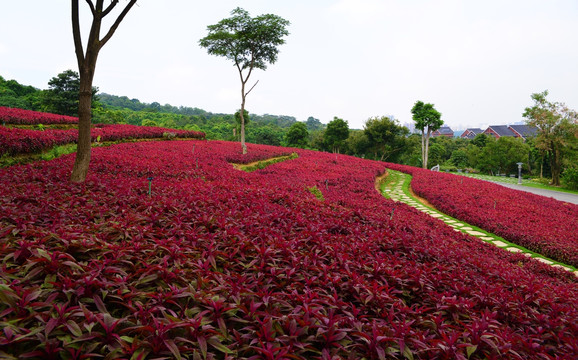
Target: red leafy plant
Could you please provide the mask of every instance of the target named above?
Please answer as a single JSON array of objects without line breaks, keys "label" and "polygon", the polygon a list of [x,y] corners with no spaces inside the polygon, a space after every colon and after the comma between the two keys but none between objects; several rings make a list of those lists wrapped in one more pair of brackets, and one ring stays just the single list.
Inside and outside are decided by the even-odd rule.
[{"label": "red leafy plant", "polygon": [[[507,253],[454,230],[410,207],[384,198],[375,189],[375,177],[386,172],[386,164],[346,156],[298,150],[299,158],[249,173],[235,170],[227,160],[237,157],[238,145],[230,142],[180,141],[121,144],[93,150],[92,170],[85,184],[71,184],[67,173],[74,158],[69,155],[52,161],[0,169],[0,299],[0,355],[9,358],[95,358],[292,359],[327,359],[442,358],[473,359],[501,358],[540,359],[571,358],[578,352],[578,284],[574,276],[519,255]],[[248,151],[271,157],[296,150],[254,145]],[[315,185],[323,194],[323,203],[306,189]],[[150,196],[148,178],[153,177]]]},{"label": "red leafy plant", "polygon": [[387,165],[392,168],[409,173],[413,175],[411,186],[416,193],[426,199],[441,211],[461,220],[494,233],[512,242],[560,262],[578,267],[578,205],[562,202],[554,199],[507,188],[490,182],[449,174],[392,164]]},{"label": "red leafy plant", "polygon": [[53,124],[78,124],[78,118],[70,116],[49,113],[6,107],[0,107],[0,122],[7,124],[29,125],[46,124],[44,125]]}]

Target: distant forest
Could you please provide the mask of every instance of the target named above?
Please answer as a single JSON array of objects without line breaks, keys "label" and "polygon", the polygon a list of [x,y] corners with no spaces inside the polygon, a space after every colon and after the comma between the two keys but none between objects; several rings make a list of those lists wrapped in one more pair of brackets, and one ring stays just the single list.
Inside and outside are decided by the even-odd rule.
[{"label": "distant forest", "polygon": [[[367,119],[362,130],[350,129],[347,121],[336,117],[326,125],[311,116],[304,122],[298,122],[294,116],[265,114],[259,115],[249,113],[246,118],[246,141],[250,143],[306,148],[323,151],[327,151],[421,167],[421,135],[412,133],[392,116],[385,116]],[[431,139],[428,158],[430,164],[439,164],[442,170],[456,171],[460,169],[487,174],[504,174],[517,175],[519,162],[524,164],[523,172],[527,176],[533,176],[547,183],[552,173],[550,155],[538,146],[535,138],[523,139],[508,137],[495,138],[480,133],[473,139],[439,136]],[[176,106],[155,102],[148,104],[134,98],[99,93],[97,88],[93,88],[93,123],[124,123],[142,126],[153,126],[200,131],[206,134],[207,139],[218,140],[239,141],[240,128],[239,117],[234,114],[212,113],[199,108]],[[0,106],[6,106],[73,116],[77,116],[79,79],[77,73],[69,69],[48,81],[49,89],[42,90],[0,77]],[[578,189],[578,141],[576,136],[569,136],[563,149],[562,180],[568,188]]]},{"label": "distant forest", "polygon": [[[202,131],[206,133],[208,139],[229,140],[238,140],[239,126],[233,114],[213,113],[194,107],[175,106],[168,104],[162,105],[158,102],[148,103],[141,102],[139,99],[102,93],[94,89],[96,95],[93,104],[93,123],[125,123],[144,126],[157,126]],[[0,106],[4,106],[76,116],[74,105],[76,101],[73,93],[67,90],[74,89],[75,73],[71,71],[65,71],[49,81],[49,89],[43,90],[30,86],[21,84],[14,80],[6,80],[0,75]],[[247,125],[247,142],[275,145],[287,145],[285,138],[290,127],[298,121],[292,116],[263,114],[265,115],[249,114],[249,121]],[[310,134],[323,130],[326,126],[317,119],[309,117],[305,124]]]}]

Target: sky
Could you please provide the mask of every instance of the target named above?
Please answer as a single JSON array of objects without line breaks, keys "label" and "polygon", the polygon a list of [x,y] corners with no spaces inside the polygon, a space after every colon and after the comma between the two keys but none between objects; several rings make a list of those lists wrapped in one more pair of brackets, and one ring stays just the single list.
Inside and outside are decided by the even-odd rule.
[{"label": "sky", "polygon": [[[242,7],[252,15],[274,14],[291,21],[285,44],[279,47],[278,61],[263,71],[253,72],[249,84],[260,81],[247,98],[246,107],[250,113],[294,116],[300,122],[311,116],[326,124],[336,116],[348,121],[350,128],[362,129],[366,119],[393,115],[402,124],[412,124],[411,107],[418,100],[435,105],[446,125],[455,130],[493,125],[506,125],[522,122],[524,108],[532,105],[531,94],[548,90],[550,101],[563,102],[574,110],[578,108],[578,1],[574,0],[294,0],[224,0],[208,1],[186,0],[139,0],[99,55],[94,82],[101,92],[138,99],[144,102],[196,107],[215,113],[232,113],[240,108],[241,95],[239,74],[231,61],[210,55],[197,42],[207,34],[207,27],[229,16],[234,7]],[[78,71],[73,43],[69,0],[0,0],[0,76],[42,89],[48,88],[48,81],[67,69]],[[87,4],[81,0],[83,36],[87,37],[90,18]],[[121,0],[117,7],[122,7],[128,2]]]}]

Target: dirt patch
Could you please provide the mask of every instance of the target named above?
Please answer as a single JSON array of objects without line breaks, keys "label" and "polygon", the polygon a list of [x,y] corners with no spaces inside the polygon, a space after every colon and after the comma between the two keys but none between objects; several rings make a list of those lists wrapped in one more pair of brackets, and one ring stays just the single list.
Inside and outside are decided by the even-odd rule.
[{"label": "dirt patch", "polygon": [[375,187],[377,191],[381,193],[380,185],[381,183],[388,175],[387,171],[386,170],[383,174],[376,177],[375,182]]},{"label": "dirt patch", "polygon": [[429,201],[419,196],[412,190],[411,186],[409,186],[409,191],[412,196],[417,200],[424,205],[436,210],[439,211],[436,207],[432,205]]}]

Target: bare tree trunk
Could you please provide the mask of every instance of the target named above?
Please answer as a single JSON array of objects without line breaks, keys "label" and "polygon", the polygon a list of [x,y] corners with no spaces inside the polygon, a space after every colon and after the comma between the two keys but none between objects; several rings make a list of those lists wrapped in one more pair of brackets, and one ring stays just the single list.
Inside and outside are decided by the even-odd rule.
[{"label": "bare tree trunk", "polygon": [[84,182],[88,173],[91,156],[91,110],[92,92],[90,91],[86,92],[81,90],[79,97],[79,127],[76,157],[70,179],[73,182]]},{"label": "bare tree trunk", "polygon": [[80,31],[79,0],[71,0],[72,20],[73,37],[80,78],[79,103],[79,129],[76,158],[70,178],[71,182],[84,182],[88,172],[91,155],[91,120],[92,86],[98,55],[100,50],[108,41],[112,36],[126,15],[138,0],[130,0],[110,28],[104,37],[100,40],[100,34],[102,19],[110,13],[118,3],[118,1],[112,1],[106,8],[103,0],[96,0],[96,4],[91,0],[86,0],[92,14],[92,22],[88,39],[86,43],[86,54],[85,54]]},{"label": "bare tree trunk", "polygon": [[560,149],[554,145],[553,146],[551,161],[552,181],[552,185],[557,186],[561,185],[560,184],[561,162]]},{"label": "bare tree trunk", "polygon": [[428,129],[425,140],[425,149],[424,160],[424,164],[423,168],[426,169],[428,168],[429,147],[429,140],[431,133],[431,131],[428,126]]},{"label": "bare tree trunk", "polygon": [[240,111],[241,127],[240,134],[241,140],[242,152],[243,154],[247,154],[247,147],[245,143],[245,121],[244,117],[245,99],[245,93],[244,91],[245,85],[243,82],[242,91],[242,102]]},{"label": "bare tree trunk", "polygon": [[422,130],[422,136],[421,141],[422,139],[421,148],[422,164],[422,168],[426,168],[426,161],[425,138],[425,134],[423,128]]}]

